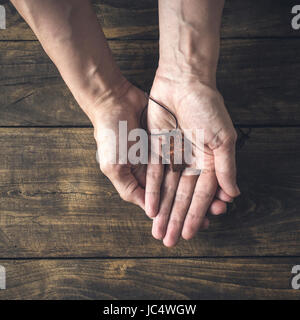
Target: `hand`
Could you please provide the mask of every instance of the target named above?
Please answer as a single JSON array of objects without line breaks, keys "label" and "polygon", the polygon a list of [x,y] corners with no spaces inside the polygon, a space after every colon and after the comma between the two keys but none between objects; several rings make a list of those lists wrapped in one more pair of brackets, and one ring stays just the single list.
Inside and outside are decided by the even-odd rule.
[{"label": "hand", "polygon": [[111,130],[118,138],[119,120],[128,121],[128,131],[139,127],[139,119],[141,111],[147,102],[144,93],[130,84],[123,76],[113,57],[90,1],[72,0],[65,1],[55,0],[30,0],[26,1],[12,0],[15,7],[29,24],[37,36],[46,52],[55,64],[78,103],[93,123],[95,130],[95,137],[98,145],[101,169],[111,180],[122,197],[144,208],[144,180],[145,166],[134,166],[129,164],[117,165],[110,161],[116,149],[105,136],[105,129]]},{"label": "hand", "polygon": [[[151,92],[151,96],[168,107],[176,115],[180,129],[204,129],[204,150],[194,145],[194,154],[204,151],[204,166],[200,176],[180,174],[169,170],[164,174],[164,169],[162,165],[149,164],[147,169],[146,188],[146,212],[150,217],[154,217],[152,234],[155,238],[163,239],[165,246],[172,246],[176,244],[181,234],[184,239],[191,239],[199,229],[208,226],[208,221],[205,216],[208,209],[216,215],[227,211],[225,202],[229,202],[240,193],[236,183],[235,152],[236,133],[225,107],[222,97],[214,87],[202,82],[194,76],[177,80],[163,77],[158,70]],[[148,108],[148,129],[174,129],[174,119],[169,113],[151,101]],[[214,200],[215,195],[220,200]],[[220,189],[216,191],[219,183]]]},{"label": "hand", "polygon": [[[144,209],[146,165],[139,164],[133,166],[128,160],[126,164],[119,164],[118,160],[119,158],[119,121],[127,121],[127,127],[128,131],[139,128],[140,124],[140,116],[147,102],[144,92],[143,92],[127,82],[121,92],[118,96],[110,97],[100,103],[98,107],[94,107],[93,115],[91,118],[95,129],[94,134],[97,143],[100,168],[103,173],[109,178],[117,190],[123,200],[134,203]],[[116,139],[111,139],[108,132],[112,132]],[[117,162],[116,162],[113,156],[115,153]],[[131,146],[128,143],[128,148]]]}]

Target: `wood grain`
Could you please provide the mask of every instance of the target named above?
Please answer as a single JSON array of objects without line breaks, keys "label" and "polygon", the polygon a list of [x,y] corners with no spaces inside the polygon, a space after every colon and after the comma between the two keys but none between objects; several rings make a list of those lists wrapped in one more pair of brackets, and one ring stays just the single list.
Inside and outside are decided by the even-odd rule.
[{"label": "wood grain", "polygon": [[[300,291],[291,289],[291,270],[293,265],[299,264],[300,218],[300,128],[256,128],[243,138],[238,156],[239,181],[243,195],[233,203],[225,216],[211,218],[211,228],[188,242],[182,240],[176,248],[168,249],[151,237],[151,222],[140,209],[121,200],[108,179],[101,174],[95,160],[95,145],[91,128],[0,128],[0,264],[7,268],[7,289],[0,292],[0,299],[253,299],[300,299]],[[218,74],[218,85],[235,123],[252,126],[274,125],[283,126],[300,125],[299,101],[300,45],[299,32],[291,28],[291,8],[296,4],[291,0],[226,0],[221,31],[223,39]],[[90,126],[89,121],[80,109],[61,79],[55,67],[44,53],[31,30],[11,5],[7,5],[7,30],[0,30],[0,126]],[[150,89],[158,59],[158,16],[156,0],[94,0],[93,4],[117,62],[128,79],[146,91]]]},{"label": "wood grain", "polygon": [[231,207],[228,213],[221,217],[211,218],[211,228],[206,232],[200,232],[194,240],[188,242],[182,241],[173,249],[164,248],[162,244],[151,237],[151,222],[139,208],[122,202],[111,184],[99,171],[95,159],[95,146],[91,129],[55,128],[1,128],[0,136],[0,257],[6,258],[25,257],[97,257],[216,256],[278,256],[299,255],[300,227],[299,207],[300,203],[300,129],[296,128],[262,129],[253,129],[239,153],[239,180],[243,194]]},{"label": "wood grain", "polygon": [[[226,38],[243,37],[241,38],[266,37],[299,37],[299,33],[291,28],[291,20],[293,16],[290,12],[296,1],[291,0],[246,0],[242,1],[238,0],[230,0],[225,3],[222,27],[222,37]],[[129,0],[125,1],[119,0],[94,0],[93,2],[99,21],[103,27],[105,35],[110,39],[158,39],[158,23],[157,0]],[[35,40],[36,38],[30,29],[16,11],[12,5],[6,5],[7,11],[7,29],[0,32],[0,40]]]},{"label": "wood grain", "polygon": [[[255,40],[223,40],[218,71],[218,87],[223,94],[228,108],[235,123],[247,125],[300,125],[299,103],[300,99],[300,93],[297,80],[300,73],[300,39],[273,39],[269,40],[257,39]],[[40,126],[89,125],[89,121],[78,106],[63,82],[55,67],[45,54],[37,42],[24,42],[0,42],[0,126],[36,125]],[[111,41],[110,44],[116,60],[127,78],[144,90],[149,91],[154,75],[157,63],[157,41]]]},{"label": "wood grain", "polygon": [[[90,123],[88,119],[78,106],[68,89],[61,78],[55,66],[46,55],[39,44],[35,42],[0,42],[0,125],[89,125]],[[156,42],[124,42],[114,41],[110,43],[112,49],[116,60],[127,78],[135,84],[145,89],[149,89],[154,76],[157,62],[157,46]]]},{"label": "wood grain", "polygon": [[130,300],[139,299],[244,299],[300,299],[300,291],[291,289],[291,268],[299,262],[299,258],[263,259],[254,259],[164,259],[96,260],[65,260],[1,261],[2,265],[6,267],[7,281],[7,289],[0,291],[0,299],[48,299],[52,300],[59,299],[126,299]]}]

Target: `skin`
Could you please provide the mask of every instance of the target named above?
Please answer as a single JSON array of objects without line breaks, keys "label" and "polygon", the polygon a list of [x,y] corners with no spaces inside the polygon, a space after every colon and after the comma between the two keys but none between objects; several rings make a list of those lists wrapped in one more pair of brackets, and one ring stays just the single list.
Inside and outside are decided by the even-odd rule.
[{"label": "skin", "polygon": [[128,130],[138,128],[141,111],[147,103],[147,99],[142,91],[132,85],[124,78],[114,60],[96,16],[88,0],[13,0],[12,2],[18,11],[28,23],[38,38],[44,49],[55,65],[80,106],[90,119],[95,129],[95,137],[98,147],[100,162],[100,167],[103,172],[112,182],[122,198],[144,208],[145,188],[145,166],[133,166],[129,164],[121,165],[111,165],[108,160],[113,152],[111,142],[105,138],[104,129],[111,129],[118,137],[118,127],[119,121],[128,121]]},{"label": "skin", "polygon": [[[216,72],[219,53],[220,23],[224,1],[216,0],[160,0],[159,4],[160,26],[160,56],[159,65],[150,95],[168,107],[176,115],[180,129],[204,129],[204,150],[200,150],[201,146],[193,145],[194,156],[199,157],[199,152],[204,152],[204,166],[200,176],[180,174],[165,170],[162,165],[149,164],[147,168],[146,189],[146,212],[150,217],[154,217],[152,233],[155,238],[162,239],[165,245],[169,247],[176,245],[181,236],[187,240],[192,239],[200,228],[207,225],[206,213],[215,196],[220,199],[213,202],[213,207],[223,212],[227,210],[224,201],[229,202],[240,193],[236,183],[235,146],[237,136],[221,96],[216,87]],[[149,129],[158,128],[174,128],[174,119],[164,110],[151,101],[148,110],[148,123]]]},{"label": "skin", "polygon": [[[163,239],[166,246],[175,245],[182,229],[183,238],[190,239],[198,229],[207,228],[209,223],[205,215],[207,211],[213,214],[219,214],[226,211],[225,203],[238,194],[234,185],[234,169],[232,157],[234,150],[232,125],[220,96],[215,88],[215,72],[218,53],[218,37],[214,33],[221,15],[221,1],[201,0],[180,1],[176,0],[164,0],[160,2],[160,27],[161,33],[159,65],[151,93],[156,99],[160,99],[174,111],[182,127],[202,123],[203,129],[211,128],[211,138],[207,138],[207,152],[208,174],[199,176],[186,176],[171,172],[161,166],[148,165],[148,169],[143,165],[111,164],[110,159],[116,148],[106,136],[107,129],[118,135],[119,121],[128,121],[128,131],[139,127],[141,113],[147,102],[144,93],[125,79],[114,60],[96,16],[88,0],[11,0],[13,4],[30,26],[38,38],[46,52],[52,60],[80,106],[90,119],[94,127],[94,134],[98,148],[101,170],[112,182],[122,198],[143,208],[150,217],[158,216],[153,220],[153,234],[156,238]],[[165,114],[161,114],[162,110],[150,104],[148,110],[149,127],[163,127],[171,122]],[[197,220],[192,233],[184,227],[189,216]],[[197,120],[186,117],[187,104],[189,111],[197,114]],[[210,23],[214,18],[213,10],[217,10],[217,23]],[[215,175],[213,163],[217,170]],[[198,46],[200,39],[203,45]],[[230,140],[231,144],[223,143]],[[190,6],[184,6],[188,1]],[[177,226],[168,228],[173,224]]]}]

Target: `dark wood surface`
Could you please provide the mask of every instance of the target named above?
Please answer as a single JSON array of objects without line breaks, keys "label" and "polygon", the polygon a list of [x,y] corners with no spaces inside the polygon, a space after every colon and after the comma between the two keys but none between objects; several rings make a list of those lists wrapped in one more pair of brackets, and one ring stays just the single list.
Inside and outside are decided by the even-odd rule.
[{"label": "dark wood surface", "polygon": [[[300,33],[291,28],[291,9],[295,2],[288,0],[243,1],[228,0],[225,7],[222,28],[222,44],[218,75],[218,84],[235,124],[252,129],[247,139],[242,139],[243,144],[238,153],[239,181],[243,195],[235,201],[224,216],[211,218],[211,227],[190,242],[181,241],[176,248],[168,249],[151,237],[151,222],[140,209],[122,201],[109,182],[100,172],[95,161],[95,145],[89,121],[79,108],[61,79],[55,67],[46,56],[33,34],[11,5],[6,6],[8,17],[7,30],[0,30],[0,264],[7,269],[7,290],[0,291],[0,299],[136,299],[140,298],[181,299],[299,299],[300,291],[291,289],[291,270],[293,265],[300,264],[300,111],[299,107]],[[133,82],[145,90],[149,90],[157,62],[157,2],[153,0],[98,0],[93,2],[115,57],[125,75]]]},{"label": "dark wood surface", "polygon": [[[300,125],[299,103],[300,99],[299,83],[295,81],[300,73],[300,39],[250,39],[237,40],[227,39],[222,41],[221,55],[218,72],[218,86],[223,95],[230,114],[236,124],[251,125]],[[10,41],[0,42],[0,126],[25,126],[90,125],[89,121],[74,100],[55,67],[37,42]],[[128,41],[121,41],[115,40],[109,42],[115,58],[126,77],[145,91],[149,92],[157,63],[157,41],[146,41],[142,40]]]},{"label": "dark wood surface", "polygon": [[[299,33],[291,28],[291,8],[297,3],[293,0],[229,0],[225,2],[224,16],[222,26],[222,38],[241,38],[284,37],[299,37]],[[158,39],[158,23],[157,0],[93,0],[93,2],[99,21],[103,27],[105,35],[110,39]],[[33,33],[16,11],[12,5],[6,5],[8,18],[8,28],[3,33],[1,30],[1,38],[7,40],[37,40]]]},{"label": "dark wood surface", "polygon": [[80,259],[68,260],[20,260],[16,261],[6,260],[1,261],[2,265],[6,267],[7,273],[7,290],[0,292],[0,298],[11,299],[154,299],[247,299],[300,299],[300,291],[291,289],[291,270],[294,264],[299,263],[299,258],[261,259],[246,259],[116,259],[112,260],[92,259],[84,260]]},{"label": "dark wood surface", "polygon": [[222,217],[212,219],[212,225],[208,231],[200,233],[193,241],[181,241],[178,246],[172,249],[167,249],[151,237],[151,222],[140,209],[121,200],[109,181],[99,171],[95,158],[95,145],[91,128],[1,128],[0,133],[0,146],[3,151],[0,155],[0,213],[0,257],[14,258],[21,257],[137,257],[202,256],[299,256],[300,228],[300,190],[297,178],[300,176],[300,128],[253,128],[250,137],[238,153],[239,173],[239,180],[243,194],[231,207],[228,213]]}]

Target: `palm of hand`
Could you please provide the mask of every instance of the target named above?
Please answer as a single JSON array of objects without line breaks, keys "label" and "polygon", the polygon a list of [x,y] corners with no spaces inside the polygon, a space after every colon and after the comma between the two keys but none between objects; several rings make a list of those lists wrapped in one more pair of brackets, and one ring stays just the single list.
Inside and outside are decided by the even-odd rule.
[{"label": "palm of hand", "polygon": [[[196,158],[203,152],[203,169],[211,171],[216,170],[217,179],[222,189],[231,197],[235,197],[240,193],[236,185],[235,169],[235,145],[237,136],[231,120],[226,108],[222,97],[216,89],[197,81],[184,85],[180,83],[172,83],[163,80],[158,77],[154,82],[151,93],[158,101],[163,101],[166,105],[177,117],[179,127],[182,129],[203,130],[204,136],[204,151],[202,146],[193,145]],[[148,122],[150,127],[154,127],[158,125],[169,125],[169,127],[174,128],[174,120],[171,115],[162,110],[156,105],[152,103],[148,106],[151,111],[148,116],[149,118]]]},{"label": "palm of hand", "polygon": [[[155,217],[152,230],[154,237],[164,240],[165,245],[172,246],[176,244],[180,236],[186,239],[192,238],[200,228],[208,227],[208,221],[205,216],[209,206],[212,213],[217,214],[224,212],[224,202],[214,199],[218,185],[215,170],[215,157],[214,150],[224,141],[227,133],[231,131],[232,124],[226,110],[221,96],[211,88],[204,86],[191,86],[187,91],[180,87],[180,91],[174,86],[169,86],[159,81],[155,81],[150,95],[164,105],[177,117],[179,129],[204,129],[204,149],[194,144],[193,151],[197,158],[199,152],[204,152],[203,162],[204,166],[200,176],[191,175],[187,176],[167,171],[163,173],[161,166],[149,164],[147,170],[146,197],[146,211],[150,216]],[[148,110],[148,129],[170,129],[174,129],[176,124],[173,115],[151,101]],[[159,180],[158,184],[154,179]]]}]

